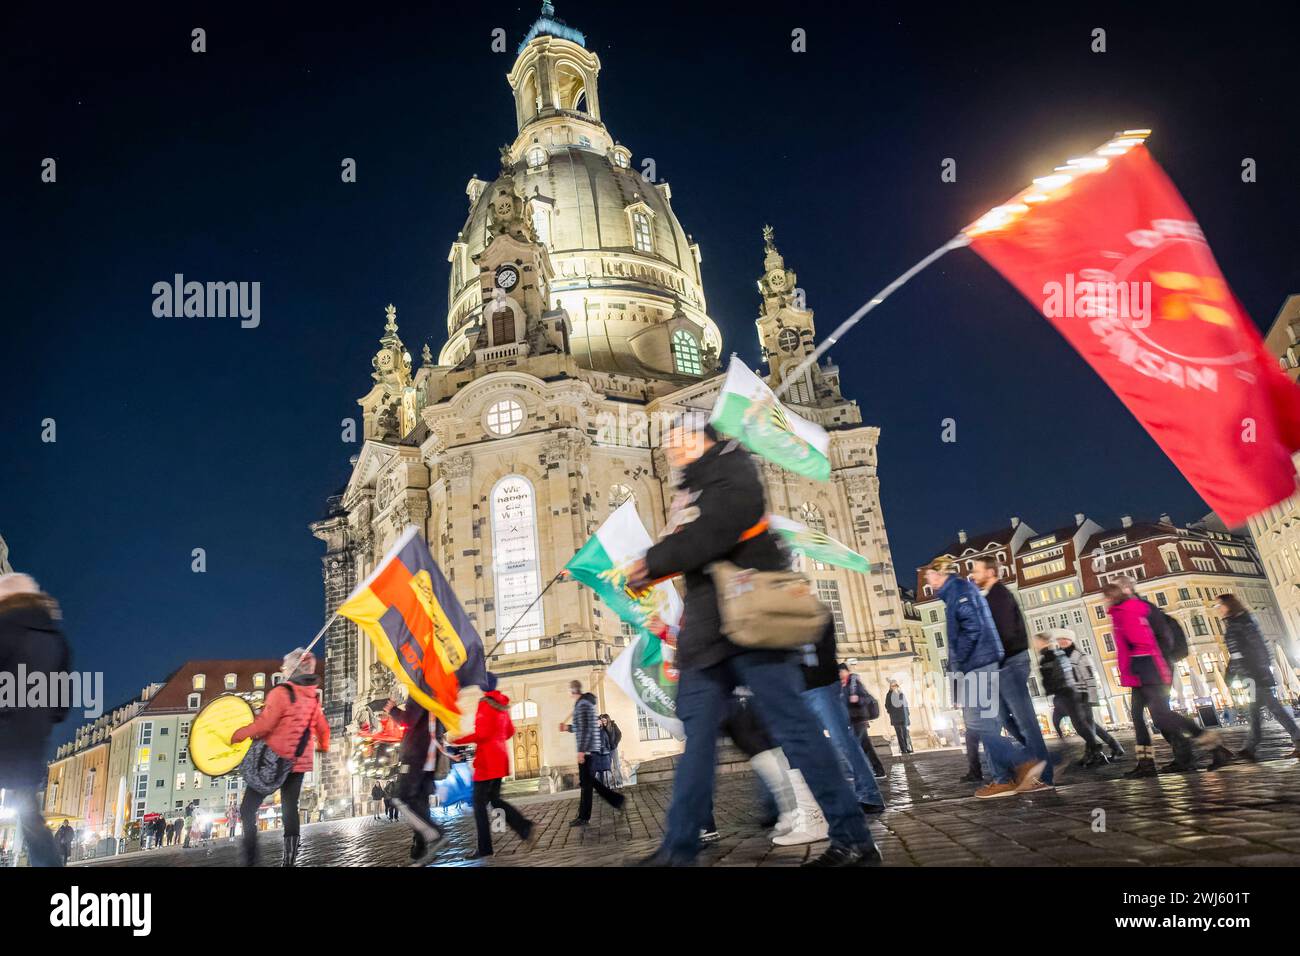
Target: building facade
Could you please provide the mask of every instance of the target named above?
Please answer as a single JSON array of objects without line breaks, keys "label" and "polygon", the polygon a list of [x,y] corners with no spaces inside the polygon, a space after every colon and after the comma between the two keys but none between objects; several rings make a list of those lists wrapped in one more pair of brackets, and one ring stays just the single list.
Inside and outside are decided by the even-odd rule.
[{"label": "building facade", "polygon": [[[1288,650],[1294,658],[1300,646],[1295,642],[1300,641],[1300,495],[1295,495],[1248,519],[1248,529],[1254,541],[1281,614]],[[1291,295],[1285,301],[1265,339],[1266,345],[1278,358],[1281,369],[1293,382],[1300,381],[1300,295]]]},{"label": "building facade", "polygon": [[[701,248],[680,224],[669,185],[635,167],[634,153],[611,135],[596,82],[602,65],[579,32],[556,19],[548,4],[526,39],[508,76],[518,130],[493,181],[470,179],[468,217],[450,245],[446,335],[436,361],[426,343],[418,369],[401,338],[392,306],[372,366],[370,391],[360,399],[362,444],[349,479],[311,531],[326,544],[323,567],[327,616],[365,578],[408,524],[416,524],[490,650],[489,666],[516,707],[512,770],[518,778],[575,767],[572,739],[557,728],[570,712],[569,680],[581,680],[623,729],[622,757],[633,764],[681,749],[605,678],[607,667],[629,640],[625,627],[586,590],[558,573],[613,509],[630,498],[652,536],[664,526],[671,475],[658,443],[662,425],[683,408],[711,408],[720,388],[721,333],[708,311],[700,270]],[[817,526],[869,558],[873,571],[864,575],[828,567],[809,570],[834,615],[842,649],[878,690],[896,671],[910,677],[921,668],[904,637],[902,608],[880,504],[876,456],[878,429],[864,426],[857,405],[841,395],[838,369],[828,363],[804,372],[787,397],[799,412],[831,433],[832,480],[819,484],[765,464],[763,474],[771,510]],[[362,711],[396,691],[393,679],[352,624],[335,619],[325,638],[326,712],[339,742],[325,769],[327,797],[338,807],[369,790],[348,769],[350,733]],[[766,228],[757,330],[770,382],[779,383],[813,349],[813,312]],[[473,714],[473,694],[460,707]]]}]

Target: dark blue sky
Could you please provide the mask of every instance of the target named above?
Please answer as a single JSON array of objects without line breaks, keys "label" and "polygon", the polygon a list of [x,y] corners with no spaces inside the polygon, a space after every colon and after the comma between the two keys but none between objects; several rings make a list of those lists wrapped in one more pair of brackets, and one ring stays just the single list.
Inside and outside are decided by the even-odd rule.
[{"label": "dark blue sky", "polygon": [[[191,658],[277,655],[312,636],[321,621],[320,545],[306,529],[349,472],[339,419],[355,413],[390,300],[410,350],[443,342],[448,247],[465,216],[467,177],[493,175],[499,146],[515,134],[506,74],[537,6],[487,3],[455,5],[199,5],[184,13],[167,4],[9,11],[5,118],[4,347],[0,352],[0,528],[15,561],[62,601],[78,667],[106,670],[111,702]],[[1235,291],[1262,327],[1299,283],[1294,53],[1284,22],[1263,11],[1199,21],[1186,6],[1147,11],[942,12],[910,3],[859,11],[842,4],[600,4],[558,0],[558,11],[602,57],[601,104],[610,131],[671,183],[681,223],[702,244],[706,293],[727,345],[754,364],[761,224],[771,222],[825,333],[889,280],[1030,179],[1125,127],[1152,126],[1150,146],[1194,208]],[[867,422],[881,425],[880,466],[886,519],[902,581],[960,528],[998,527],[1013,514],[1046,529],[1081,511],[1109,523],[1125,512],[1190,521],[1207,510],[1170,463],[1048,323],[970,251],[958,251],[903,289],[832,353]],[[202,280],[261,280],[262,323],[153,317],[151,285],[178,272]],[[359,183],[340,183],[341,158],[358,159]],[[190,53],[191,27],[208,29],[208,53]],[[58,159],[57,185],[39,183],[44,156]],[[510,54],[490,52],[490,31],[507,29]],[[1107,28],[1109,52],[1090,53],[1090,30]],[[959,442],[939,442],[942,418],[957,418]],[[1258,160],[1259,183],[1239,181],[1244,156]],[[808,53],[789,52],[792,28],[808,30]],[[958,183],[940,183],[942,158],[958,160]],[[207,549],[207,574],[189,570],[194,547]],[[40,442],[43,418],[57,420],[57,443]]]}]

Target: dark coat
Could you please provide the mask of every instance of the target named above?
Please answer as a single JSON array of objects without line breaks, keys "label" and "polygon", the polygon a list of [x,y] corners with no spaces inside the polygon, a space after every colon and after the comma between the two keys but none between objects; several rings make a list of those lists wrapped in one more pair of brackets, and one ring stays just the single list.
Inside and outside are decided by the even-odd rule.
[{"label": "dark coat", "polygon": [[1234,615],[1225,620],[1224,639],[1229,653],[1228,674],[1233,677],[1239,676],[1251,679],[1259,686],[1271,687],[1275,684],[1268,647],[1259,629],[1258,623],[1253,614],[1247,612]]},{"label": "dark coat", "polygon": [[839,676],[836,641],[836,632],[833,618],[829,619],[817,644],[804,646],[801,664],[805,688],[811,690],[839,682]]},{"label": "dark coat", "polygon": [[1023,614],[1011,591],[1000,582],[996,582],[989,590],[985,597],[1003,647],[1004,659],[1028,650],[1028,636]]},{"label": "dark coat", "polygon": [[423,772],[428,756],[432,723],[428,711],[416,701],[410,699],[405,706],[392,708],[390,714],[405,730],[399,752],[399,757],[401,764],[418,772]]},{"label": "dark coat", "polygon": [[[868,722],[873,719],[871,711],[879,707],[873,708],[872,703],[874,698],[860,678],[856,673],[850,673],[848,680],[841,685],[841,696],[849,713],[851,722],[855,724]],[[852,701],[850,697],[858,697],[857,701]]]},{"label": "dark coat", "polygon": [[[0,673],[16,677],[20,664],[27,674],[59,674],[71,671],[71,660],[68,646],[57,623],[59,616],[57,604],[45,594],[14,594],[0,601]],[[37,786],[46,776],[45,748],[53,727],[67,717],[67,707],[34,708],[23,706],[0,708],[0,788],[26,790]],[[19,694],[26,688],[14,687]]]},{"label": "dark coat", "polygon": [[1053,695],[1065,693],[1075,693],[1077,688],[1071,663],[1064,651],[1048,646],[1041,650],[1039,656],[1039,671],[1045,693]]},{"label": "dark coat", "polygon": [[905,695],[901,690],[897,691],[889,690],[885,696],[885,709],[889,717],[891,724],[905,726],[910,723],[910,710]]},{"label": "dark coat", "polygon": [[742,543],[741,536],[764,518],[766,511],[762,484],[751,455],[736,443],[721,440],[683,470],[681,486],[675,498],[667,536],[649,549],[645,559],[650,579],[659,579],[683,573],[685,586],[685,611],[677,643],[676,666],[682,670],[697,670],[715,665],[744,650],[722,636],[716,593],[707,565],[723,558],[741,567],[767,571],[786,569],[790,561],[772,534],[766,531]]}]

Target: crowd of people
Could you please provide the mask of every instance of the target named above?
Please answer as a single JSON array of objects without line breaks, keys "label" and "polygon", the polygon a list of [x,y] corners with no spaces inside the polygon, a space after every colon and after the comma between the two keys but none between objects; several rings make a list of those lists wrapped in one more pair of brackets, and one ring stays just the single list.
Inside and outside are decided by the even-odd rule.
[{"label": "crowd of people", "polygon": [[[775,846],[827,843],[804,867],[878,866],[883,858],[867,823],[886,808],[878,778],[886,774],[869,729],[883,710],[860,677],[836,657],[836,630],[829,613],[796,644],[750,642],[730,626],[737,594],[714,580],[719,561],[747,570],[747,588],[762,587],[760,575],[788,573],[793,558],[767,526],[763,486],[752,458],[738,443],[720,438],[700,415],[688,413],[676,421],[663,446],[679,480],[664,533],[629,570],[628,585],[634,592],[675,576],[684,584],[684,613],[675,641],[677,714],[686,732],[661,845],[639,865],[688,866],[717,834],[713,800],[718,739],[725,736],[748,757],[760,790],[761,814]],[[925,582],[945,606],[951,685],[964,727],[968,780],[981,800],[1052,790],[1055,769],[1034,708],[1029,684],[1035,663],[1059,735],[1066,720],[1084,743],[1077,767],[1091,769],[1129,756],[1096,716],[1101,697],[1097,672],[1068,629],[1031,634],[996,561],[980,557],[968,577],[946,556],[925,568]],[[1196,769],[1207,756],[1210,769],[1256,758],[1264,713],[1273,716],[1290,736],[1300,758],[1300,727],[1274,693],[1269,651],[1252,614],[1230,593],[1216,600],[1230,656],[1229,674],[1253,684],[1248,743],[1234,755],[1215,731],[1171,709],[1169,695],[1174,669],[1189,651],[1178,622],[1136,593],[1133,580],[1105,584],[1121,682],[1130,692],[1136,744],[1131,778]],[[389,700],[383,709],[403,728],[396,779],[370,793],[388,819],[400,819],[411,828],[411,865],[429,864],[447,836],[430,811],[436,781],[473,745],[472,804],[477,840],[471,859],[492,856],[495,835],[512,829],[526,843],[537,829],[502,793],[514,729],[508,699],[488,673],[471,732],[450,740],[438,720],[417,703]],[[284,682],[272,689],[253,721],[232,733],[231,742],[253,741],[267,772],[227,812],[230,839],[242,825],[241,859],[247,866],[258,863],[258,808],[279,791],[283,817],[281,865],[294,866],[301,845],[299,803],[304,777],[330,745],[330,728],[322,712],[315,656],[299,647],[283,659]],[[73,832],[66,822],[55,835],[45,825],[36,801],[46,739],[64,712],[51,706],[0,713],[0,787],[9,790],[32,865],[59,866],[70,858]],[[70,665],[55,603],[24,574],[0,575],[0,667],[66,671]],[[595,796],[620,813],[625,803],[618,723],[599,710],[596,696],[573,681],[573,712],[559,727],[573,736],[579,793],[572,828],[590,825]],[[189,846],[199,827],[196,800],[171,819],[158,814],[141,825],[140,848]],[[891,681],[883,705],[900,754],[913,753],[908,702],[897,681]],[[1174,752],[1172,761],[1158,768],[1147,716]]]}]

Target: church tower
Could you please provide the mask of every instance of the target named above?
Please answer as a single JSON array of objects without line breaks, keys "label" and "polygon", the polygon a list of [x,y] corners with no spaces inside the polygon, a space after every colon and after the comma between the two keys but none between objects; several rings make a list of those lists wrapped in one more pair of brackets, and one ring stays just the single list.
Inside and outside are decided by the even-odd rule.
[{"label": "church tower", "polygon": [[[762,301],[756,325],[763,356],[769,367],[769,384],[774,389],[779,388],[815,348],[814,312],[807,308],[804,289],[798,287],[796,273],[786,267],[785,260],[775,245],[773,227],[765,225],[762,230],[765,246],[764,271],[757,284]],[[801,374],[799,380],[790,384],[783,397],[790,404],[801,406],[824,405],[842,403],[838,369],[829,363],[821,366],[814,366]]]}]

